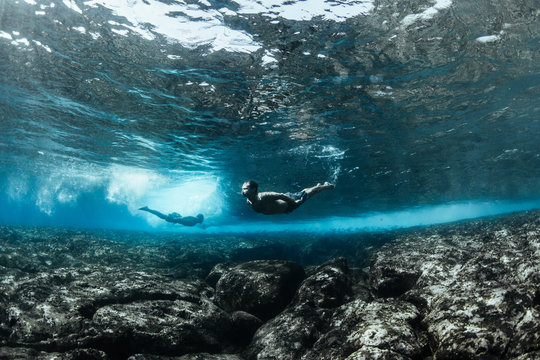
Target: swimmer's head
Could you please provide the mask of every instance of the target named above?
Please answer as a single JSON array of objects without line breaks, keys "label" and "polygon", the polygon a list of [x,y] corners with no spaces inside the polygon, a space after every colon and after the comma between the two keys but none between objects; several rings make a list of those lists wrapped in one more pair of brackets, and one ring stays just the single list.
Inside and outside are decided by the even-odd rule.
[{"label": "swimmer's head", "polygon": [[199,219],[200,223],[202,223],[204,219],[204,216],[202,214],[198,214],[196,217]]},{"label": "swimmer's head", "polygon": [[251,180],[243,183],[242,188],[242,195],[246,197],[249,197],[250,195],[257,194],[258,190],[258,185],[255,181],[251,181]]}]

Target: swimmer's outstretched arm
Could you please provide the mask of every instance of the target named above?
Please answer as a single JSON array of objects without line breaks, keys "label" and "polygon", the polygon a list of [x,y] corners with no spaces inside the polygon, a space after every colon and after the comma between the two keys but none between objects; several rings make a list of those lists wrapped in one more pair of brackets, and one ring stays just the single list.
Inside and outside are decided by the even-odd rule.
[{"label": "swimmer's outstretched arm", "polygon": [[167,220],[168,216],[156,210],[151,209],[146,206],[139,208],[139,210],[146,211],[157,216],[158,217],[162,219]]}]

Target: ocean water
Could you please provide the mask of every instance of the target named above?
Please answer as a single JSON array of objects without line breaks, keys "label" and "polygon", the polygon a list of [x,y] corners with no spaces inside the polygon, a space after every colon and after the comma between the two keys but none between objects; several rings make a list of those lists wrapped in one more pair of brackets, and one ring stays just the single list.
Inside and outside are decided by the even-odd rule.
[{"label": "ocean water", "polygon": [[[388,0],[324,1],[242,0],[0,0],[0,224],[219,233],[366,231],[433,224],[540,207],[540,27],[538,2],[530,0],[465,1],[439,0],[392,1]],[[245,180],[257,180],[262,191],[292,192],[328,180],[337,188],[318,194],[291,214],[267,216],[254,213],[239,192]],[[205,214],[204,226],[188,227],[170,224],[137,208],[145,205],[166,213]]]}]

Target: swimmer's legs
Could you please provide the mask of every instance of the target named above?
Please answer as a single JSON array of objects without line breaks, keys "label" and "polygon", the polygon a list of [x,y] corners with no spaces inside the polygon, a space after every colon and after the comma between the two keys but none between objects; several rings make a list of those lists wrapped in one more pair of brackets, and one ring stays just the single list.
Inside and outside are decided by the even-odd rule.
[{"label": "swimmer's legs", "polygon": [[146,206],[139,208],[139,210],[146,211],[155,215],[162,219],[167,220],[168,216],[158,211],[150,209]]},{"label": "swimmer's legs", "polygon": [[316,194],[320,192],[328,189],[332,189],[335,187],[334,185],[329,183],[330,182],[325,182],[325,183],[321,185],[320,183],[312,187],[304,189],[302,190],[307,194],[307,198],[309,198]]}]

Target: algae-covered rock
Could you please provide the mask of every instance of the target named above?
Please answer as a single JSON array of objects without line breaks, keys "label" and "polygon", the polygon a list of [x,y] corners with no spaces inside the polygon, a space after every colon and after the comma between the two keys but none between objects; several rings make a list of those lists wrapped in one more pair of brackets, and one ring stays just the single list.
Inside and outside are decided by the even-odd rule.
[{"label": "algae-covered rock", "polygon": [[0,347],[0,360],[75,360],[110,360],[110,357],[105,352],[94,349],[80,349],[70,350],[63,352],[49,352],[37,350],[32,348],[18,347]]},{"label": "algae-covered rock", "polygon": [[324,314],[313,307],[306,305],[297,305],[286,310],[260,327],[255,334],[251,343],[246,350],[246,355],[248,359],[267,360],[287,360],[300,359],[303,354],[313,345],[322,334],[326,321]]},{"label": "algae-covered rock", "polygon": [[297,292],[294,303],[299,304],[309,304],[317,308],[330,308],[340,306],[352,292],[349,270],[346,259],[342,257],[327,262],[315,268],[303,282]]},{"label": "algae-covered rock", "polygon": [[273,317],[283,310],[293,297],[300,283],[305,278],[305,272],[301,266],[293,262],[273,260],[258,260],[236,265],[223,273],[216,284],[216,294],[219,304],[227,311],[244,311],[252,314],[263,320],[267,320]]},{"label": "algae-covered rock", "polygon": [[375,354],[399,354],[409,359],[419,358],[427,344],[427,338],[420,336],[414,324],[419,322],[420,315],[417,308],[412,304],[391,299],[387,300],[368,302],[359,299],[342,305],[332,316],[325,332],[302,358],[308,360],[322,360],[345,359],[354,353],[359,354],[371,354],[375,359]]},{"label": "algae-covered rock", "polygon": [[127,360],[242,360],[244,359],[235,354],[222,354],[200,353],[193,354],[188,354],[181,356],[166,356],[160,355],[138,354],[129,357]]},{"label": "algae-covered rock", "polygon": [[35,347],[59,350],[66,350],[84,347],[98,349],[118,357],[126,356],[134,353],[179,354],[201,351],[221,351],[229,342],[232,325],[231,317],[208,299],[207,294],[211,289],[201,281],[187,282],[139,272],[118,272],[108,268],[96,267],[81,269],[62,269],[44,272],[37,275],[23,275],[13,278],[8,292],[9,302],[5,327],[9,328],[8,345]]},{"label": "algae-covered rock", "polygon": [[386,245],[375,255],[371,271],[371,283],[380,296],[401,296],[401,300],[415,303],[423,315],[423,323],[431,340],[432,350],[437,359],[468,359],[487,357],[508,358],[539,349],[540,329],[538,323],[538,295],[540,287],[540,230],[538,218],[519,217],[497,222],[482,221],[446,226],[442,231],[432,230],[415,233]]},{"label": "algae-covered rock", "polygon": [[347,264],[344,258],[338,258],[316,267],[310,270],[307,277],[300,286],[295,297],[289,306],[280,314],[263,325],[255,334],[246,352],[249,359],[300,359],[326,331],[333,312],[332,308],[336,308],[344,303],[346,298],[352,294]]}]

